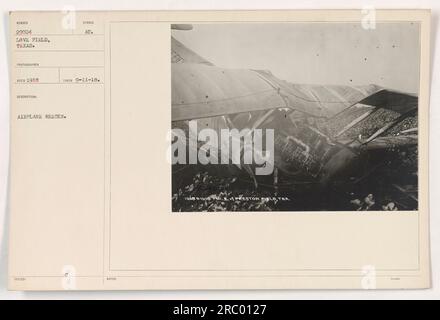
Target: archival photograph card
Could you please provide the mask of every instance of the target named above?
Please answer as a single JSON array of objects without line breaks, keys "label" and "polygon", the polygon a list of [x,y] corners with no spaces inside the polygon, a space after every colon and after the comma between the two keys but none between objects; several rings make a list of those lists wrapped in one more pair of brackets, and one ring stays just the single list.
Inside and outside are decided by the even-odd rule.
[{"label": "archival photograph card", "polygon": [[192,289],[408,289],[430,288],[428,184],[429,62],[430,10],[370,10],[238,11],[84,11],[10,12],[11,131],[9,289],[14,290],[131,290]]}]

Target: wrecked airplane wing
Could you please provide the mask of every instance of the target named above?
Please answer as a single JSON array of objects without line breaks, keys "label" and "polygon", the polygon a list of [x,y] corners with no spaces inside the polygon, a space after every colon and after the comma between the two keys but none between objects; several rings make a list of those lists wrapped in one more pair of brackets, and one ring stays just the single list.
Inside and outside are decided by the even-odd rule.
[{"label": "wrecked airplane wing", "polygon": [[[357,86],[327,85],[309,85],[293,84],[279,79],[266,71],[243,69],[226,69],[202,63],[172,63],[172,121],[205,118],[238,113],[272,109],[277,108],[288,108],[300,111],[313,117],[332,118],[347,109],[359,103],[379,108],[389,109],[396,112],[401,113],[417,108],[418,100],[416,96],[385,89],[375,85]],[[194,60],[193,55],[190,60]]]},{"label": "wrecked airplane wing", "polygon": [[172,121],[184,120],[219,116],[229,114],[286,107],[289,107],[277,90],[271,86],[255,72],[251,70],[240,70],[226,69],[198,64],[183,63],[185,64],[172,64]]},{"label": "wrecked airplane wing", "polygon": [[284,96],[288,104],[291,108],[316,117],[330,118],[347,108],[359,102],[372,94],[381,90],[382,88],[375,85],[355,86],[333,85],[315,85],[293,84],[275,77],[272,73],[265,71],[257,71],[271,86],[279,90],[280,94]]},{"label": "wrecked airplane wing", "polygon": [[[361,86],[327,85],[315,85],[293,84],[275,77],[269,70],[227,69],[216,67],[209,61],[188,48],[171,36],[172,88],[172,120],[176,121],[211,117],[228,114],[287,107],[315,117],[332,118],[337,116],[345,110],[359,103],[379,108],[385,108],[400,113],[404,113],[412,109],[417,108],[418,100],[417,96],[386,89],[373,84]],[[174,29],[183,30],[190,30],[191,25],[175,25]]]},{"label": "wrecked airplane wing", "polygon": [[171,61],[173,64],[176,63],[192,63],[208,65],[212,66],[213,64],[185,46],[177,40],[176,39],[172,37],[171,40]]},{"label": "wrecked airplane wing", "polygon": [[196,63],[173,63],[172,68],[172,121],[212,117],[221,115],[279,108],[287,108],[294,109],[315,117],[329,118],[376,92],[381,90],[379,86],[372,85],[355,87],[347,86],[324,86],[291,84],[277,78],[266,71],[261,71],[242,69],[227,69]]},{"label": "wrecked airplane wing", "polygon": [[386,89],[382,89],[370,95],[361,101],[360,103],[380,108],[384,108],[403,114],[418,108],[418,97],[415,95],[404,93],[399,92]]}]

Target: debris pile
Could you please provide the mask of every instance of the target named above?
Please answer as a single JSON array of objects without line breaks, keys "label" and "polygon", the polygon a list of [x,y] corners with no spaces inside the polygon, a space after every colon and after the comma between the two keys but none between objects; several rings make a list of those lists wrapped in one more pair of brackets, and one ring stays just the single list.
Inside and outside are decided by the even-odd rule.
[{"label": "debris pile", "polygon": [[272,211],[278,202],[284,199],[276,195],[272,192],[268,191],[257,190],[248,185],[244,188],[238,185],[237,178],[221,177],[208,174],[207,171],[202,173],[197,173],[193,178],[192,182],[184,187],[180,188],[173,194],[172,201],[173,211],[177,212],[216,211]]},{"label": "debris pile", "polygon": [[374,112],[364,120],[358,123],[344,133],[340,138],[360,137],[359,136],[365,139],[369,137],[375,133],[375,132],[389,123],[397,119],[400,115],[400,114],[391,110],[383,109],[378,109]]},{"label": "debris pile", "polygon": [[[418,116],[417,115],[408,117],[390,129],[387,133],[387,135],[391,135],[396,136],[402,134],[402,132],[407,131],[405,130],[417,129],[418,125]],[[417,132],[412,132],[415,133]]]}]

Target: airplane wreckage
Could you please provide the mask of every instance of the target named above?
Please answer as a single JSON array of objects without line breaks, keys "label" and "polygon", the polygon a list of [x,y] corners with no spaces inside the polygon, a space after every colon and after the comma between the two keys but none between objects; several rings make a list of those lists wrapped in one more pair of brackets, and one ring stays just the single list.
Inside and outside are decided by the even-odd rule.
[{"label": "airplane wreckage", "polygon": [[[266,190],[268,194],[288,193],[302,199],[309,199],[307,204],[299,205],[298,210],[319,209],[326,210],[341,209],[338,205],[321,208],[310,204],[320,202],[325,197],[335,198],[335,194],[343,194],[355,198],[354,189],[369,195],[383,192],[391,195],[392,199],[382,200],[384,205],[391,201],[401,210],[416,210],[418,205],[417,147],[418,143],[417,119],[418,113],[418,99],[416,95],[399,92],[375,85],[357,86],[331,85],[311,85],[293,84],[278,78],[267,70],[228,69],[217,67],[172,37],[171,43],[172,101],[172,127],[190,134],[189,121],[197,121],[197,128],[209,128],[217,131],[219,138],[221,129],[247,129],[247,135],[258,129],[274,129],[274,169],[271,175],[255,175],[255,164],[223,164],[211,165],[189,164],[173,164],[172,178],[173,182],[173,201],[186,191],[195,189],[194,182],[204,181],[207,174],[219,177],[231,177],[230,181],[255,190]],[[173,25],[172,29],[185,30],[192,29],[187,25]],[[194,147],[199,149],[204,143],[199,140]],[[211,188],[217,188],[218,184],[213,180]],[[223,152],[220,145],[219,156]],[[292,210],[287,207],[279,210]]]}]

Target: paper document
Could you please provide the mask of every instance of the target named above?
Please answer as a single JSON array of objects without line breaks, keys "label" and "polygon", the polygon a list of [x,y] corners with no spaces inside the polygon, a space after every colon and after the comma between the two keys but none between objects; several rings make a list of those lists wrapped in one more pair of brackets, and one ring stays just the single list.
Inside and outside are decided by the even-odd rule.
[{"label": "paper document", "polygon": [[172,289],[347,289],[430,288],[428,185],[428,143],[430,10],[308,10],[304,11],[206,11],[10,12],[11,137],[9,289],[16,290],[139,290]]}]

